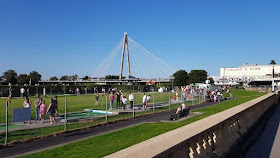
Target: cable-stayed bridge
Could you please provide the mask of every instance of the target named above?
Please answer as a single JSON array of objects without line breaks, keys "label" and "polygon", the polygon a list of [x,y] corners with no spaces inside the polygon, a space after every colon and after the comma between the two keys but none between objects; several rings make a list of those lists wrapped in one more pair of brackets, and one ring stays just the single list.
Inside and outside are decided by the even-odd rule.
[{"label": "cable-stayed bridge", "polygon": [[[170,78],[172,74],[174,74],[176,70],[162,60],[158,57],[153,54],[136,42],[129,37],[128,37],[127,33],[124,33],[124,37],[120,41],[104,60],[100,64],[93,74],[93,78],[88,80],[76,79],[78,80],[55,80],[57,81],[43,80],[39,82],[42,84],[68,84],[91,83],[95,83],[103,85],[106,84],[132,84],[134,83],[143,85],[144,84],[153,85],[159,83],[169,83]],[[109,71],[119,66],[118,65],[120,64],[120,68],[119,79],[105,79],[105,75],[114,75],[115,72]],[[124,77],[125,72],[127,73],[127,77]],[[127,66],[127,70],[123,68]],[[116,59],[121,59],[120,62]]]},{"label": "cable-stayed bridge", "polygon": [[[117,66],[116,59],[121,59],[120,66],[119,80],[128,80],[137,78],[140,79],[152,79],[156,80],[160,78],[169,78],[176,70],[169,65],[165,62],[153,54],[136,42],[129,37],[128,37],[127,33],[124,33],[124,37],[120,41],[98,67],[93,74],[93,78],[104,78],[104,76],[109,75],[111,69]],[[125,65],[127,65],[127,76],[128,77],[124,78]]]}]

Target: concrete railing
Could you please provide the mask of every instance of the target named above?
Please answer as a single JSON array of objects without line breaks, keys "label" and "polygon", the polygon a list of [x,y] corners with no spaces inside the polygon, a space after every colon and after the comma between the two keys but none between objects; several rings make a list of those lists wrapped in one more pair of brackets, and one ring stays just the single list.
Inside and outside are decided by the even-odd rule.
[{"label": "concrete railing", "polygon": [[214,115],[208,117],[190,124],[168,132],[155,137],[120,151],[106,157],[122,158],[125,157],[129,158],[134,157],[144,158],[151,157],[196,157],[209,157],[215,155],[222,158],[232,147],[236,145],[236,143],[258,120],[268,109],[274,105],[278,104],[278,99],[280,98],[279,91],[276,93],[270,93],[240,105]]}]

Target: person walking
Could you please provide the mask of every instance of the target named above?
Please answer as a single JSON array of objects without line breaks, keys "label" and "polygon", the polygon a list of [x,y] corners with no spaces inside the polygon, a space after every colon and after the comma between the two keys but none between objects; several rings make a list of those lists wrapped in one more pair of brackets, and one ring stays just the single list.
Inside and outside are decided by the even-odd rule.
[{"label": "person walking", "polygon": [[34,103],[36,112],[36,119],[34,120],[40,120],[40,106],[42,103],[42,98],[38,95],[40,94],[36,94],[36,99]]},{"label": "person walking", "polygon": [[50,103],[47,110],[49,115],[50,120],[50,124],[54,124],[53,123],[55,124],[56,122],[54,114],[55,114],[55,107],[53,103],[53,99],[50,99]]},{"label": "person walking", "polygon": [[147,109],[146,108],[147,98],[145,93],[143,93],[143,99],[142,97],[143,106],[143,110]]},{"label": "person walking", "polygon": [[116,106],[117,109],[121,107],[120,106],[121,102],[120,104],[121,99],[121,95],[119,91],[116,93],[117,101],[117,108]]},{"label": "person walking", "polygon": [[151,105],[150,104],[151,96],[149,94],[146,99],[147,106]]},{"label": "person walking", "polygon": [[46,112],[46,106],[48,105],[46,105],[44,100],[43,99],[41,106],[40,106],[41,120],[42,122],[40,123],[43,123]]},{"label": "person walking", "polygon": [[133,103],[134,105],[134,96],[130,91],[129,93],[129,98],[131,110],[133,110],[133,105],[134,107]]},{"label": "person walking", "polygon": [[76,95],[80,95],[80,91],[78,87],[76,89]]},{"label": "person walking", "polygon": [[110,109],[111,111],[113,107],[114,97],[113,92],[111,92],[110,97]]},{"label": "person walking", "polygon": [[185,92],[181,92],[184,93],[182,95],[182,99],[183,97],[184,102],[186,102],[186,93]]},{"label": "person walking", "polygon": [[20,97],[23,98],[24,98],[25,89],[22,87],[20,90]]},{"label": "person walking", "polygon": [[99,96],[97,92],[94,100],[95,100],[95,106],[98,106]]},{"label": "person walking", "polygon": [[58,101],[57,96],[55,96],[53,102],[55,109],[56,114],[58,117]]},{"label": "person walking", "polygon": [[218,102],[222,101],[221,100],[221,92],[219,90],[217,93],[218,98]]}]

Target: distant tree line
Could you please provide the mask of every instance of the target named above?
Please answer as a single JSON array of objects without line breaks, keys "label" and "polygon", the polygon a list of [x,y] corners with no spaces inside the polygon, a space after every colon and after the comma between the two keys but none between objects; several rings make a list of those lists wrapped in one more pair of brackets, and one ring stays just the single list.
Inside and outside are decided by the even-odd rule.
[{"label": "distant tree line", "polygon": [[[28,74],[19,74],[19,76],[15,70],[6,70],[8,71],[4,72],[2,76],[0,76],[2,78],[4,78],[4,83],[19,84],[19,85],[30,84],[30,81],[32,85],[37,84],[40,80],[41,82],[42,76],[37,71],[33,71]],[[55,76],[50,77],[49,79],[50,81],[63,80],[69,80],[74,81],[78,79],[78,75],[76,74],[74,75],[69,75],[71,76],[66,75],[62,76],[59,78]],[[92,78],[88,76],[86,76],[81,79],[85,80],[89,80]]]},{"label": "distant tree line", "polygon": [[[173,74],[174,79],[173,82],[174,85],[181,86],[193,83],[203,83],[208,79],[209,79],[212,84],[214,82],[212,78],[208,78],[208,74],[205,70],[193,70],[189,73],[184,70],[179,70]],[[22,85],[27,84],[37,84],[40,80],[41,82],[42,76],[37,71],[33,71],[28,74],[19,74],[19,75],[14,71],[16,70],[7,70],[1,77],[5,79],[4,83],[18,84]],[[74,75],[69,75],[71,76],[66,75],[62,76],[59,78],[55,76],[50,77],[49,79],[50,81],[63,80],[67,80],[74,81],[78,79],[78,75],[76,74]],[[119,79],[119,75],[107,75],[109,76],[105,76],[105,79]],[[89,80],[92,78],[88,76],[86,76],[81,79],[85,80]],[[124,76],[123,79],[125,78]]]},{"label": "distant tree line", "polygon": [[189,73],[184,70],[179,70],[173,74],[174,79],[173,84],[179,86],[181,86],[194,83],[206,83],[204,82],[208,79],[210,80],[210,83],[212,83],[214,82],[212,78],[208,78],[208,75],[207,71],[203,70],[191,70],[191,72]]},{"label": "distant tree line", "polygon": [[35,84],[39,81],[41,80],[41,76],[37,71],[33,71],[28,74],[21,74],[17,75],[16,71],[12,70],[6,70],[8,71],[4,72],[2,78],[3,78],[5,79],[4,83],[19,84],[23,85],[24,84],[29,84],[31,81],[31,84]]}]

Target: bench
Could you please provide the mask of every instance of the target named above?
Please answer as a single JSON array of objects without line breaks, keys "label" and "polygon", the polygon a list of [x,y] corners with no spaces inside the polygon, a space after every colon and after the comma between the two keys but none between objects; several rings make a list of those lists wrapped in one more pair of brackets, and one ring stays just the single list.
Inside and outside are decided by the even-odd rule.
[{"label": "bench", "polygon": [[187,108],[181,111],[177,114],[176,115],[176,111],[175,113],[171,115],[169,120],[176,120],[189,115],[190,108]]}]

